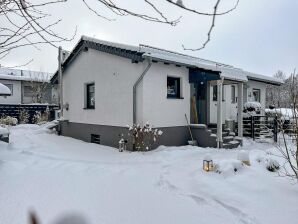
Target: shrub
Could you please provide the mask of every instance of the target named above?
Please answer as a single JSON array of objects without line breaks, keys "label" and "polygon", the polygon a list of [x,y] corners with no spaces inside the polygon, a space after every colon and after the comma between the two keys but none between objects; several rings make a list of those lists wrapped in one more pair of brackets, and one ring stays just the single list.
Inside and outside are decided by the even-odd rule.
[{"label": "shrub", "polygon": [[255,101],[251,102],[246,102],[243,107],[244,108],[244,112],[253,112],[251,111],[257,112],[257,113],[261,111],[262,107],[260,103],[258,102],[254,102]]},{"label": "shrub", "polygon": [[151,125],[147,122],[144,126],[136,125],[128,126],[129,134],[128,134],[132,141],[133,146],[133,150],[142,151],[146,151],[150,150],[153,144],[157,141],[158,137],[162,135],[163,133],[162,131],[157,129],[153,129]]},{"label": "shrub", "polygon": [[13,126],[17,125],[18,123],[18,119],[10,116],[4,116],[0,118],[0,124],[4,125]]},{"label": "shrub", "polygon": [[30,116],[27,110],[23,109],[22,109],[19,114],[19,123],[22,124],[27,124],[29,122],[29,118]]},{"label": "shrub", "polygon": [[275,159],[268,158],[266,162],[266,166],[267,170],[271,172],[275,172],[279,170],[280,166],[281,165],[277,162],[279,161],[273,160]]},{"label": "shrub", "polygon": [[214,171],[217,173],[221,174],[225,176],[228,176],[237,173],[239,171],[243,168],[243,166],[242,162],[238,160],[231,159],[229,160],[225,160],[219,161],[219,162],[215,164]]},{"label": "shrub", "polygon": [[36,124],[40,124],[43,123],[48,122],[49,118],[49,115],[47,111],[44,113],[39,112],[41,111],[36,111],[36,112],[32,119],[32,122]]}]

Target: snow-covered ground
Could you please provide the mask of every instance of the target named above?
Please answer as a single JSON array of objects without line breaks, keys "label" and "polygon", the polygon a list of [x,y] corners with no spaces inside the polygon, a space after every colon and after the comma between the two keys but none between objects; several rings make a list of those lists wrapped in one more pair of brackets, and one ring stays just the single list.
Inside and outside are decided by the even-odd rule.
[{"label": "snow-covered ground", "polygon": [[[262,163],[257,163],[256,158],[266,157],[269,152],[275,150],[271,144],[246,141],[243,149],[250,151],[251,167],[244,167],[235,173],[229,171],[229,165],[236,161],[239,150],[228,150],[206,149],[191,146],[181,147],[161,147],[157,150],[145,153],[132,153],[126,152],[120,153],[115,149],[108,147],[87,143],[77,140],[48,133],[46,129],[33,125],[20,125],[10,129],[11,135],[11,144],[0,142],[0,224],[22,224],[27,223],[28,211],[35,211],[43,224],[144,224],[148,223],[165,224],[197,223],[219,224],[223,223],[236,224],[278,224],[282,223],[297,224],[298,204],[298,186],[289,182],[286,178],[278,177],[277,173],[268,172]],[[202,161],[206,154],[210,155],[216,163],[224,164],[224,172],[220,174],[212,172],[208,173],[202,170]]]}]

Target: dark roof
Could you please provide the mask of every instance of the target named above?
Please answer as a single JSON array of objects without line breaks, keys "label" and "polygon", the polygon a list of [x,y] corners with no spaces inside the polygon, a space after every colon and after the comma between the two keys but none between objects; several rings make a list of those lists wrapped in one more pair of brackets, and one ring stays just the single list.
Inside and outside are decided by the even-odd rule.
[{"label": "dark roof", "polygon": [[[145,58],[150,58],[153,60],[184,66],[192,68],[197,68],[220,73],[220,75],[226,79],[240,81],[244,82],[248,80],[254,80],[271,84],[278,85],[282,84],[283,82],[275,78],[244,71],[244,70],[228,65],[213,61],[203,59],[167,50],[146,45],[135,46],[106,41],[88,37],[83,35],[80,40],[75,47],[64,61],[62,65],[63,72],[67,68],[80,52],[89,48],[131,59],[134,62],[141,62],[145,60]],[[50,82],[57,82],[57,71],[52,78]]]}]

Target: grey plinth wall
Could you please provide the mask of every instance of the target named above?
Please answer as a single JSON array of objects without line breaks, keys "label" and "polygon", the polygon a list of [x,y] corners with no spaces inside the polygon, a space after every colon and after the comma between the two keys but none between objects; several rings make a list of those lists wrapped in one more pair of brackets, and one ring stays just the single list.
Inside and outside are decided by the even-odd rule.
[{"label": "grey plinth wall", "polygon": [[[100,144],[118,148],[120,139],[122,134],[124,135],[124,138],[127,138],[128,130],[126,127],[121,127],[101,125],[78,123],[64,121],[60,123],[60,134],[64,136],[72,137],[78,139],[88,142],[91,142],[91,134],[100,135]],[[179,146],[186,145],[188,140],[190,140],[190,135],[187,126],[180,126],[178,127],[169,127],[157,128],[163,131],[163,134],[159,137],[157,141],[153,146],[154,149],[160,145],[171,146]],[[128,148],[132,148],[132,146],[128,144]]]}]

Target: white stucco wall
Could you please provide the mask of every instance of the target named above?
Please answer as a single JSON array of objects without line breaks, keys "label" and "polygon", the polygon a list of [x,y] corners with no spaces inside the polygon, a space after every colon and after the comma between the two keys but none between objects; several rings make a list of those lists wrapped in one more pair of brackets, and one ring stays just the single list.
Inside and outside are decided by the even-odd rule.
[{"label": "white stucco wall", "polygon": [[[64,117],[68,119],[71,122],[117,126],[125,126],[133,123],[133,85],[141,73],[143,72],[147,65],[147,63],[132,63],[130,59],[117,56],[90,49],[86,52],[81,52],[68,68],[63,75],[63,96],[64,104],[69,103],[69,111],[64,110]],[[84,109],[85,105],[85,84],[95,82],[95,109]],[[138,100],[138,106],[142,105],[140,97]],[[140,120],[141,115],[137,116]]]},{"label": "white stucco wall", "polygon": [[[223,123],[228,119],[236,120],[237,118],[237,101],[236,103],[232,103],[231,92],[231,85],[225,85],[225,100],[223,103]],[[266,83],[264,83],[250,80],[245,84],[247,88],[247,101],[253,101],[252,92],[253,89],[260,89],[261,93],[261,102],[260,102],[263,108],[265,108],[266,102]],[[217,121],[217,102],[216,102],[212,100],[213,92],[213,88],[210,88],[209,95],[210,93],[210,123],[216,123]],[[238,99],[238,88],[236,83],[235,86],[235,94]]]},{"label": "white stucco wall", "polygon": [[[63,96],[64,104],[69,103],[69,111],[64,110],[64,117],[71,122],[117,126],[125,126],[133,123],[133,86],[140,75],[148,65],[147,61],[137,64],[130,62],[132,60],[90,49],[86,52],[82,52],[72,63],[65,72],[63,76]],[[185,113],[189,118],[190,110],[190,92],[188,78],[188,69],[171,65],[166,65],[162,63],[152,63],[151,67],[143,79],[139,84],[137,90],[137,123],[143,124],[148,121],[156,127],[186,126]],[[183,99],[167,99],[167,76],[181,77],[181,88]],[[95,109],[84,109],[85,95],[84,84],[95,82]]]},{"label": "white stucco wall", "polygon": [[[187,125],[185,115],[185,113],[190,120],[190,94],[189,73],[187,67],[178,67],[174,65],[166,65],[162,63],[153,63],[152,66],[144,78],[143,87],[143,120],[144,122],[148,121],[154,125],[158,127],[162,127],[183,126]],[[182,99],[175,99],[167,98],[167,76],[180,78],[180,87]]]},{"label": "white stucco wall", "polygon": [[20,104],[21,102],[21,93],[22,95],[21,86],[21,81],[5,80],[0,80],[0,83],[5,84],[12,84],[13,86],[13,92],[11,96],[0,96],[0,104]]},{"label": "white stucco wall", "polygon": [[263,109],[265,109],[266,105],[266,88],[267,84],[265,83],[254,81],[249,80],[247,83],[248,88],[247,89],[247,101],[253,101],[253,92],[252,94],[253,89],[260,89],[261,93],[260,95],[261,95],[260,103],[261,103]]}]

